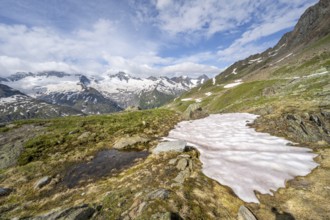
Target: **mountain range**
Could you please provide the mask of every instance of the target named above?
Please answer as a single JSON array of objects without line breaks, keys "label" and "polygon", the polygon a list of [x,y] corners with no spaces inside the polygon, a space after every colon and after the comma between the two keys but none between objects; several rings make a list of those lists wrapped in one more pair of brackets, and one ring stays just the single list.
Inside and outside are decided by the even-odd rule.
[{"label": "mountain range", "polygon": [[[72,112],[83,114],[98,114],[116,112],[123,110],[130,106],[137,106],[143,109],[146,109],[158,107],[168,102],[188,90],[202,83],[209,78],[204,74],[196,79],[181,76],[172,78],[162,77],[137,78],[123,72],[119,72],[116,74],[107,74],[103,77],[99,76],[95,76],[89,77],[82,74],[70,74],[62,72],[49,71],[36,73],[26,72],[19,72],[8,77],[4,78],[0,78],[0,83],[20,92],[27,99],[36,103],[52,104],[54,106],[72,108]],[[19,117],[12,117],[11,113],[20,115],[24,118],[30,118],[38,115],[32,114],[26,115],[24,111],[19,111],[11,112],[6,103],[6,111],[2,112],[3,121],[7,121],[11,118],[21,118]],[[11,103],[20,102],[23,100],[12,98]],[[23,110],[23,102],[19,109]],[[7,98],[11,96],[1,97],[1,99]],[[5,103],[5,101],[1,101],[0,103]],[[61,114],[55,115],[60,116]]]}]

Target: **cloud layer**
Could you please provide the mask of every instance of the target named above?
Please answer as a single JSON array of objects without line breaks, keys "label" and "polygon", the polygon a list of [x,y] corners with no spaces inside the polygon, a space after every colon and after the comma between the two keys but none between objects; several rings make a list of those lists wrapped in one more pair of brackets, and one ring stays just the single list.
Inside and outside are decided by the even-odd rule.
[{"label": "cloud layer", "polygon": [[21,0],[2,0],[0,6],[0,76],[8,75],[18,71],[33,71],[56,70],[70,72],[79,72],[96,75],[111,71],[115,72],[121,70],[137,75],[189,75],[196,76],[202,74],[214,75],[219,73],[224,67],[251,54],[259,52],[275,44],[283,32],[293,27],[299,17],[307,7],[315,3],[315,0],[274,1],[266,0],[226,0],[222,1],[212,0],[193,0],[189,1],[177,0],[153,0],[148,3],[141,1],[113,1],[97,0],[83,4],[78,0],[56,0],[49,5],[42,1],[30,0],[29,4]]}]

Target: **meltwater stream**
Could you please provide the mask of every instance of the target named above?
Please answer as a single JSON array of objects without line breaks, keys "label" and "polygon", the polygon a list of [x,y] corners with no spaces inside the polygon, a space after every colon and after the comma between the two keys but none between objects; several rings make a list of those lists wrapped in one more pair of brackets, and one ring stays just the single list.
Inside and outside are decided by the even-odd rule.
[{"label": "meltwater stream", "polygon": [[285,181],[292,179],[296,176],[306,176],[310,171],[319,165],[312,159],[318,155],[311,153],[310,149],[306,148],[287,146],[288,141],[282,138],[271,136],[270,134],[257,132],[253,129],[246,126],[247,122],[251,122],[259,116],[246,113],[231,113],[229,114],[221,114],[211,115],[206,118],[193,121],[184,121],[179,123],[169,134],[168,138],[184,140],[192,144],[199,150],[201,154],[200,158],[203,164],[203,173],[209,177],[215,179],[221,184],[226,185],[232,188],[236,195],[246,202],[259,202],[254,192],[257,191],[263,194],[272,194],[271,190],[275,191],[281,187],[285,187]]}]

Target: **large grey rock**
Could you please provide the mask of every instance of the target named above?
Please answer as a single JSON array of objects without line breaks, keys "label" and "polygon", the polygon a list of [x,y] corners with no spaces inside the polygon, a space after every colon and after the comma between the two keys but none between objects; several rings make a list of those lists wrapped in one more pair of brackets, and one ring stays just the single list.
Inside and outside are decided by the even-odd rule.
[{"label": "large grey rock", "polygon": [[0,198],[2,196],[6,196],[10,194],[12,191],[12,189],[6,188],[4,188],[0,187]]},{"label": "large grey rock", "polygon": [[244,206],[240,206],[238,214],[238,220],[257,220],[256,218],[249,209]]},{"label": "large grey rock", "polygon": [[177,152],[184,152],[186,148],[187,142],[180,140],[176,141],[164,142],[162,142],[157,145],[157,147],[152,150],[152,153],[157,154],[164,152],[174,151]]},{"label": "large grey rock", "polygon": [[189,105],[185,112],[183,114],[183,118],[186,120],[191,120],[203,118],[208,116],[208,112],[207,114],[198,103],[194,103],[194,104]]},{"label": "large grey rock", "polygon": [[43,187],[49,183],[50,183],[51,179],[49,176],[44,176],[46,177],[43,177],[36,182],[34,186],[35,189],[39,189]]},{"label": "large grey rock", "polygon": [[150,139],[142,137],[136,135],[136,136],[129,137],[125,137],[120,139],[114,144],[113,148],[123,150],[121,149],[126,149],[133,145],[140,143],[146,143],[151,140]]},{"label": "large grey rock", "polygon": [[85,205],[78,206],[65,209],[60,211],[56,211],[42,216],[38,216],[26,219],[29,220],[87,220],[91,218],[95,212],[95,209],[92,208],[85,204]]}]

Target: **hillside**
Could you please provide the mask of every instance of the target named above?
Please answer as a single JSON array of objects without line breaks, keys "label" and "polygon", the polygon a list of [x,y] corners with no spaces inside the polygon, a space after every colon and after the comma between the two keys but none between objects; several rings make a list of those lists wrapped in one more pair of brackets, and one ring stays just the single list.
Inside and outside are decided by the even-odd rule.
[{"label": "hillside", "polygon": [[[258,120],[263,121],[263,130],[282,136],[289,137],[297,142],[302,141],[312,143],[318,142],[325,144],[329,143],[328,126],[330,103],[330,38],[329,31],[330,7],[328,1],[321,1],[316,5],[310,8],[305,12],[292,32],[285,34],[276,46],[260,54],[256,54],[235,63],[213,79],[209,80],[204,84],[189,91],[168,106],[169,108],[184,112],[188,106],[196,102],[208,113],[243,112],[255,113],[264,116]],[[285,118],[292,118],[291,115],[299,121],[305,121],[307,128],[306,133],[299,129]],[[295,133],[290,130],[284,131],[279,128],[284,126],[294,127]],[[314,120],[318,121],[323,125],[313,125]]]}]

